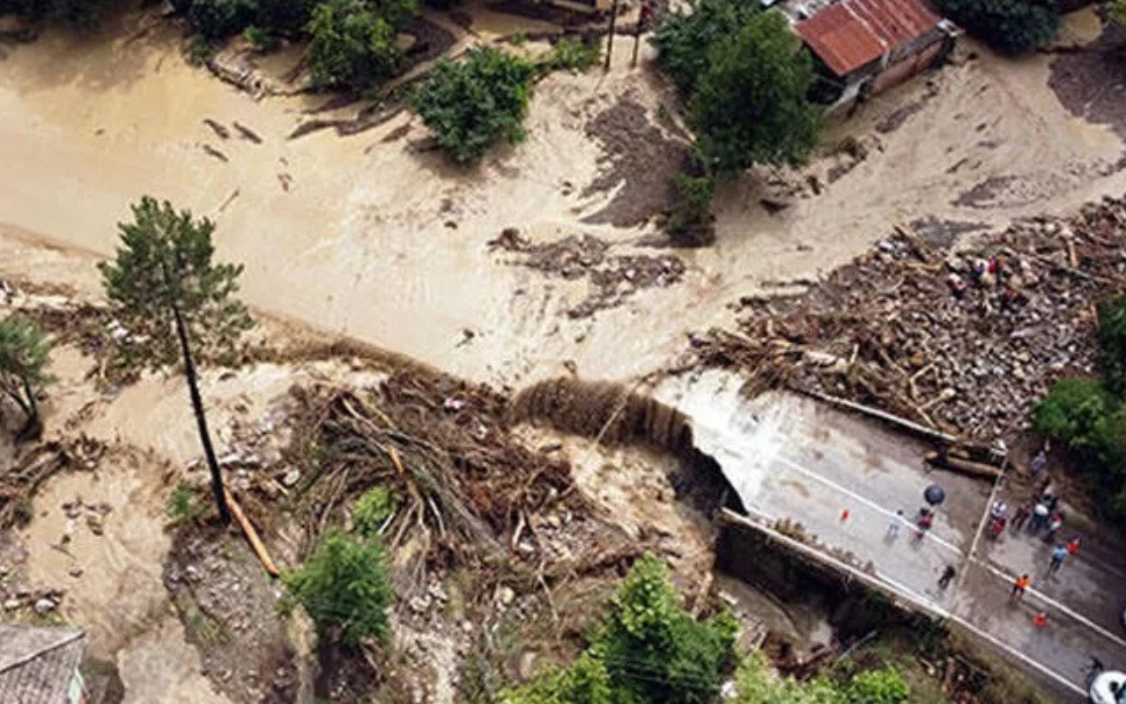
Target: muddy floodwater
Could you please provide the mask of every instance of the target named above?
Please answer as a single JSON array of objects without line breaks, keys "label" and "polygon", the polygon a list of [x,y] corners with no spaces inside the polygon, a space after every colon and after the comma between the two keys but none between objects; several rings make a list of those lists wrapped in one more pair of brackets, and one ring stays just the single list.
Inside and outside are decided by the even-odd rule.
[{"label": "muddy floodwater", "polygon": [[[613,256],[646,253],[656,225],[617,227],[587,222],[640,174],[598,179],[621,161],[589,126],[625,97],[642,107],[653,124],[676,109],[675,98],[652,70],[652,51],[646,46],[640,67],[630,68],[627,37],[609,74],[554,74],[537,84],[524,144],[497,149],[477,168],[456,170],[431,151],[419,151],[427,131],[406,111],[379,127],[345,138],[328,129],[290,140],[289,135],[326,96],[254,98],[183,62],[181,31],[151,15],[131,13],[101,35],[83,40],[48,32],[35,43],[5,49],[0,74],[0,228],[4,233],[0,275],[62,277],[95,288],[92,262],[113,252],[116,222],[128,217],[128,204],[147,193],[216,219],[221,256],[245,264],[244,295],[256,308],[327,331],[355,337],[474,379],[518,383],[560,373],[568,360],[584,377],[623,378],[658,369],[682,351],[685,333],[728,321],[727,304],[747,293],[776,290],[784,282],[814,277],[887,236],[893,223],[957,221],[964,228],[996,226],[1015,216],[1065,208],[1126,185],[1116,164],[1123,146],[1109,129],[1072,118],[1048,87],[1049,56],[1002,62],[967,41],[958,64],[878,98],[851,119],[830,122],[824,152],[804,174],[757,173],[721,187],[716,206],[718,242],[714,248],[678,253],[687,270],[677,283],[630,293],[621,304],[578,319],[567,314],[589,294],[589,285],[516,266],[486,244],[509,227],[534,244],[589,234],[607,243]],[[482,27],[499,34],[523,25],[511,17],[482,12]],[[863,141],[863,159],[843,158],[833,146],[848,136]],[[781,193],[786,205],[772,215],[760,203]],[[657,137],[684,139],[676,128],[655,126]],[[235,123],[261,137],[261,144],[241,137]],[[225,140],[205,119],[228,129]],[[44,243],[62,250],[44,255]]]}]

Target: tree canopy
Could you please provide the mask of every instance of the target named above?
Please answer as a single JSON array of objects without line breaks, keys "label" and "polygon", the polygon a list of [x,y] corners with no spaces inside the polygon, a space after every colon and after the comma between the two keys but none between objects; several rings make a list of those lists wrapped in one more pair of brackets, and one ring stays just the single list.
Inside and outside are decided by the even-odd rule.
[{"label": "tree canopy", "polygon": [[96,24],[104,17],[114,0],[0,0],[0,15],[13,14],[40,21],[55,22],[73,27],[88,27]]},{"label": "tree canopy", "polygon": [[1053,40],[1058,29],[1061,17],[1058,0],[938,0],[937,4],[940,11],[956,23],[1000,52],[1014,54],[1025,52],[1047,44]]},{"label": "tree canopy", "polygon": [[385,642],[390,638],[390,624],[387,608],[392,604],[393,594],[387,578],[384,551],[378,542],[359,542],[332,528],[313,555],[296,571],[285,575],[283,579],[292,599],[301,604],[315,624],[321,643],[342,643],[348,646],[357,646],[367,639],[373,637]]},{"label": "tree canopy", "polygon": [[439,64],[414,96],[413,106],[434,135],[438,144],[454,162],[464,164],[479,160],[493,144],[504,139],[514,144],[524,138],[523,121],[531,95],[535,67],[530,63],[490,47],[476,47],[469,50],[463,60],[457,62],[445,61]]},{"label": "tree canopy", "polygon": [[811,59],[780,13],[758,13],[732,38],[712,44],[706,54],[707,66],[699,77],[689,107],[689,122],[697,135],[699,151],[705,164],[722,173],[735,174],[755,164],[802,164],[808,157],[818,139],[819,112],[806,98],[815,76]]},{"label": "tree canopy", "polygon": [[197,356],[225,361],[234,358],[241,335],[253,325],[245,306],[235,298],[243,266],[214,263],[213,222],[205,218],[195,219],[189,211],[176,211],[171,204],[147,196],[132,207],[133,222],[119,224],[121,242],[114,260],[99,265],[111,313],[130,334],[129,344],[121,345],[120,350],[132,362],[158,369],[181,362],[181,352],[172,314],[174,308],[183,317],[192,347]]},{"label": "tree canopy", "polygon": [[315,7],[307,28],[310,35],[308,66],[314,83],[321,86],[341,86],[364,87],[384,81],[394,75],[401,65],[404,54],[396,43],[397,30],[414,9],[413,0],[389,0],[381,4],[378,11],[363,0],[327,0]]},{"label": "tree canopy", "polygon": [[26,423],[21,434],[26,434],[40,427],[37,398],[43,387],[53,379],[47,370],[50,359],[51,345],[37,325],[29,319],[13,315],[0,321],[0,391],[17,405],[25,415]]},{"label": "tree canopy", "polygon": [[674,11],[660,24],[651,41],[658,48],[660,65],[672,78],[683,95],[692,96],[698,80],[708,66],[708,49],[716,44],[726,42],[760,12],[758,2],[741,2],[737,0],[694,0],[689,13]]}]

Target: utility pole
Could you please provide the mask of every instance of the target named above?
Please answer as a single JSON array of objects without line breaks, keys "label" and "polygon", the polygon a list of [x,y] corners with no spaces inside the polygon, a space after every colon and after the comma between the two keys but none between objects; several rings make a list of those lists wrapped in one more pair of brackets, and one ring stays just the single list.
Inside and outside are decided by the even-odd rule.
[{"label": "utility pole", "polygon": [[613,0],[608,35],[605,63],[604,64],[604,72],[610,71],[612,53],[616,24],[619,6],[619,0]]}]

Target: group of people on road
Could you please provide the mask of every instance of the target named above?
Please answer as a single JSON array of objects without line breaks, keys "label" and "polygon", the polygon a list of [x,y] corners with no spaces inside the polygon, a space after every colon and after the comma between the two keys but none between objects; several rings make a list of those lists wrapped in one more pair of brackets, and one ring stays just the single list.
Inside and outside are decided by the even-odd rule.
[{"label": "group of people on road", "polygon": [[[1048,576],[1058,572],[1066,557],[1078,554],[1080,539],[1075,535],[1065,542],[1060,541],[1060,534],[1065,518],[1064,512],[1059,508],[1059,498],[1047,480],[1042,485],[1038,498],[1024,503],[1017,508],[1012,520],[1008,522],[1008,507],[1003,499],[996,500],[990,508],[991,521],[987,536],[994,540],[999,539],[1004,532],[1007,523],[1013,533],[1022,532],[1034,535],[1040,535],[1045,543],[1054,545],[1047,571]],[[1034,463],[1043,455],[1042,451],[1033,461]]]}]

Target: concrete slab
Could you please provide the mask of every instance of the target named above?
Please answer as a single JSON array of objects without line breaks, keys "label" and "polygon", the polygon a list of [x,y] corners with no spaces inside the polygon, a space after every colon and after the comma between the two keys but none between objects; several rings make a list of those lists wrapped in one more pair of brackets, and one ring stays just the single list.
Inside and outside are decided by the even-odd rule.
[{"label": "concrete slab", "polygon": [[[1051,547],[1034,535],[1008,532],[997,542],[974,541],[989,506],[991,483],[931,468],[922,460],[930,445],[794,393],[770,392],[749,400],[740,393],[741,378],[712,370],[695,377],[669,380],[655,391],[657,398],[689,416],[698,449],[716,459],[754,521],[771,528],[781,519],[801,525],[808,544],[825,559],[836,559],[876,579],[880,585],[970,629],[976,635],[1030,668],[1077,693],[1082,692],[1085,668],[1093,655],[1115,669],[1126,669],[1126,638],[1120,618],[1126,594],[1126,564],[1111,564],[1081,555],[1069,559],[1055,576],[1046,576]],[[947,494],[930,534],[915,540],[911,519],[924,503],[923,492],[931,483],[942,486]],[[1026,571],[1035,579],[1033,587],[1021,602],[1009,601],[1012,579]],[[959,576],[946,590],[938,588],[937,579],[947,565],[954,566]],[[1048,613],[1048,626],[1038,630],[1031,619],[1038,609]],[[900,509],[908,519],[895,534],[888,529]]]}]

